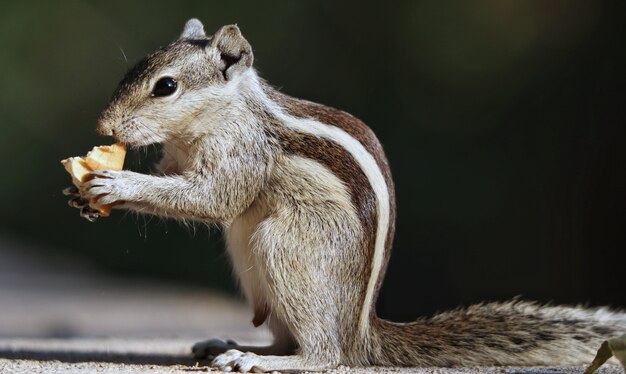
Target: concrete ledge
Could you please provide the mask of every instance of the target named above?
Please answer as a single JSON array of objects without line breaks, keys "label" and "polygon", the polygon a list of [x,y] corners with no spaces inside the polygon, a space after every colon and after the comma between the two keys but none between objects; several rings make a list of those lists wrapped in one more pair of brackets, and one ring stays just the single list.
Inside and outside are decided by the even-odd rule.
[{"label": "concrete ledge", "polygon": [[[207,290],[140,279],[123,279],[100,273],[86,265],[54,257],[43,258],[41,254],[56,252],[43,250],[33,251],[29,245],[0,236],[0,373],[183,373],[212,371],[206,362],[196,362],[191,356],[190,348],[194,343],[211,338],[234,339],[240,344],[263,345],[269,343],[271,334],[264,328],[254,329],[250,321],[253,313],[243,303]],[[479,367],[463,368],[365,368],[353,369],[341,367],[330,372],[385,373],[583,373],[584,367],[562,368]],[[609,366],[601,368],[600,373],[623,373],[619,366]]]}]

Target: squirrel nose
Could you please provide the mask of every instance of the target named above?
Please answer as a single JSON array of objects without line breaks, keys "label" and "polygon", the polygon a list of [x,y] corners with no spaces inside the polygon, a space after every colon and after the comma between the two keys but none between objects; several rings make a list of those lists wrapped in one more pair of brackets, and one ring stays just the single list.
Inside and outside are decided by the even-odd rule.
[{"label": "squirrel nose", "polygon": [[114,132],[113,130],[107,127],[103,126],[99,124],[96,129],[96,132],[100,135],[108,136],[112,136]]},{"label": "squirrel nose", "polygon": [[96,128],[96,132],[100,135],[109,136],[113,136],[114,132],[110,123],[110,121],[107,121],[102,117],[98,119]]}]

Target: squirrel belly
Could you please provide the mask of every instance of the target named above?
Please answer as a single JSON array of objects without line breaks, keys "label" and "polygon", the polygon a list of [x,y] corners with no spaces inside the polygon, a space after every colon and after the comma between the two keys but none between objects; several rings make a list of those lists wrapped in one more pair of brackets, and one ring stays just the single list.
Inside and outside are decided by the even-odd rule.
[{"label": "squirrel belly", "polygon": [[284,95],[263,81],[254,70],[252,48],[235,25],[224,26],[208,37],[200,21],[191,19],[177,40],[153,53],[128,72],[99,118],[98,131],[134,146],[162,142],[164,151],[159,174],[148,175],[125,171],[109,172],[94,185],[85,185],[85,198],[101,196],[99,201],[136,212],[223,225],[233,267],[245,295],[254,310],[253,325],[267,324],[276,340],[268,347],[251,347],[213,340],[193,346],[195,356],[214,356],[213,365],[221,369],[246,371],[321,370],[343,365],[433,366],[438,365],[536,365],[588,363],[600,341],[626,332],[626,315],[601,309],[546,307],[519,301],[497,304],[482,304],[407,323],[394,323],[377,318],[374,307],[391,252],[396,216],[395,193],[390,169],[381,145],[371,129],[352,115],[335,109]]}]

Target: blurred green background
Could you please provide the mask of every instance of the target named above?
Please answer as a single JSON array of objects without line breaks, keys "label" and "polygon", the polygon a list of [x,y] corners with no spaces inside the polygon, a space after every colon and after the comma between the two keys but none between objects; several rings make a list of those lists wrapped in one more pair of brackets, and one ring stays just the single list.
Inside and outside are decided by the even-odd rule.
[{"label": "blurred green background", "polygon": [[[59,191],[71,182],[58,161],[111,141],[94,135],[95,120],[125,71],[142,56],[176,38],[188,18],[199,17],[210,34],[223,24],[237,23],[254,48],[256,69],[283,92],[346,110],[369,123],[384,144],[395,177],[398,199],[398,221],[395,248],[379,303],[380,315],[406,321],[418,315],[483,300],[505,299],[520,295],[545,302],[626,305],[623,283],[626,238],[625,229],[625,89],[626,35],[623,2],[583,1],[403,1],[385,2],[279,1],[158,1],[64,1],[60,2],[4,1],[0,4],[0,69],[4,86],[0,93],[0,207],[0,234],[52,247],[59,258],[83,258],[111,272],[189,282],[235,293],[235,287],[219,231],[119,212],[92,225],[79,217]],[[146,171],[158,152],[151,148],[129,154],[129,169]]]}]

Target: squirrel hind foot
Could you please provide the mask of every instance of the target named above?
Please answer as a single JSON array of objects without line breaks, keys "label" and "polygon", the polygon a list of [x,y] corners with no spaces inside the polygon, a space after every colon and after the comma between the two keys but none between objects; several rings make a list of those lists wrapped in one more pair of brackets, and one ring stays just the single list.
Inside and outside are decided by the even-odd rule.
[{"label": "squirrel hind foot", "polygon": [[336,367],[336,363],[311,362],[304,357],[299,355],[281,356],[260,355],[250,352],[244,352],[234,349],[232,349],[216,357],[213,361],[211,365],[223,371],[256,372],[289,371],[318,371]]}]

